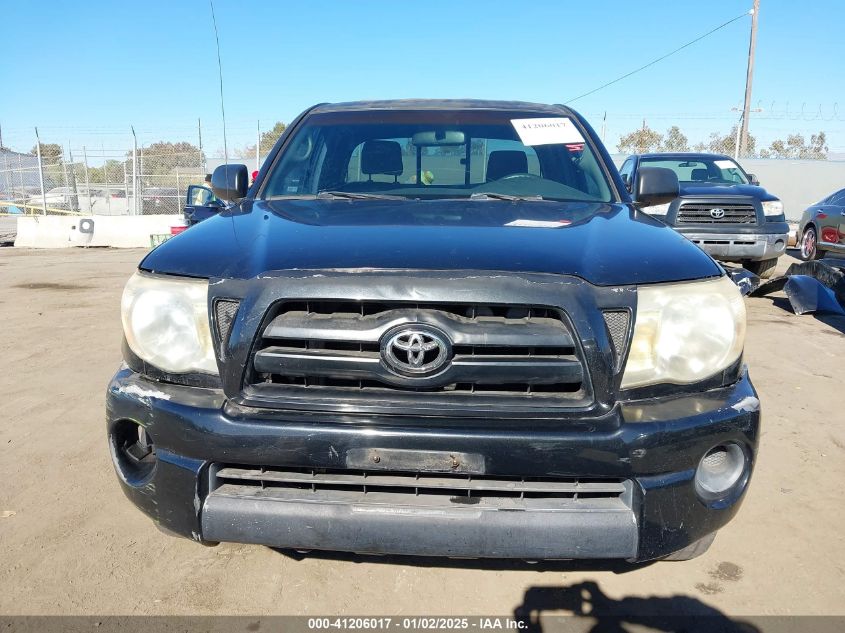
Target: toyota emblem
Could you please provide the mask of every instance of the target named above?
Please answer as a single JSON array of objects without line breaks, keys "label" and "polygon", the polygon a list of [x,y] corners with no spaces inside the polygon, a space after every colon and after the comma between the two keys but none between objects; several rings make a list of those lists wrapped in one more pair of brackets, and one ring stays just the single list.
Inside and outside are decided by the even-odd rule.
[{"label": "toyota emblem", "polygon": [[381,347],[381,353],[384,363],[397,374],[408,376],[419,376],[436,373],[448,362],[451,350],[451,346],[445,334],[434,328],[426,326],[408,326],[391,331],[384,337]]},{"label": "toyota emblem", "polygon": [[713,219],[721,219],[725,217],[725,210],[721,208],[712,208],[709,213]]}]

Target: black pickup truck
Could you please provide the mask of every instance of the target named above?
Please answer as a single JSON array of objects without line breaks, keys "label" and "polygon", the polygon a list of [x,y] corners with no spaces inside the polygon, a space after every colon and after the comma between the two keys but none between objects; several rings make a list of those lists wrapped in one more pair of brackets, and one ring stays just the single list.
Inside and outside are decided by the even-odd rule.
[{"label": "black pickup truck", "polygon": [[[737,511],[748,485],[757,449],[760,405],[742,360],[746,312],[739,291],[710,256],[635,205],[606,151],[584,118],[566,107],[515,102],[410,100],[317,105],[298,117],[280,138],[251,187],[244,165],[221,165],[211,177],[216,196],[234,203],[147,254],[125,289],[122,301],[125,362],[107,388],[107,432],[114,466],[125,495],[164,530],[205,543],[231,541],[294,549],[386,554],[539,559],[612,558],[635,561],[698,556]],[[678,196],[678,180],[672,170],[641,168],[632,188],[641,205],[660,205]]]},{"label": "black pickup truck", "polygon": [[785,219],[783,203],[761,186],[754,175],[746,173],[739,164],[726,155],[703,153],[652,153],[628,156],[620,168],[621,178],[631,192],[640,168],[657,167],[671,169],[679,179],[679,197],[673,202],[640,207],[645,211],[667,223],[718,260],[739,263],[748,270],[764,278],[772,275],[779,257],[784,254],[787,245],[789,228]]}]

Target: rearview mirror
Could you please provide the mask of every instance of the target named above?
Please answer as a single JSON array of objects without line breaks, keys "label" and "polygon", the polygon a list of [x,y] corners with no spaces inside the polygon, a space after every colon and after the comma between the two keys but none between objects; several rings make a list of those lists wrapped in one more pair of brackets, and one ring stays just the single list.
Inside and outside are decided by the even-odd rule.
[{"label": "rearview mirror", "polygon": [[434,131],[428,131],[415,133],[412,138],[413,145],[418,146],[437,146],[460,145],[465,144],[465,135],[463,131],[455,130],[438,130]]},{"label": "rearview mirror", "polygon": [[634,198],[638,206],[643,207],[660,205],[670,202],[679,196],[679,182],[676,173],[670,169],[655,167],[644,167],[638,170],[634,190]]},{"label": "rearview mirror", "polygon": [[760,183],[758,178],[754,174],[748,173],[747,176],[751,185],[759,186]]},{"label": "rearview mirror", "polygon": [[230,201],[236,201],[245,197],[248,189],[249,172],[246,166],[242,164],[225,164],[217,167],[212,174],[211,187],[215,195],[219,198]]}]

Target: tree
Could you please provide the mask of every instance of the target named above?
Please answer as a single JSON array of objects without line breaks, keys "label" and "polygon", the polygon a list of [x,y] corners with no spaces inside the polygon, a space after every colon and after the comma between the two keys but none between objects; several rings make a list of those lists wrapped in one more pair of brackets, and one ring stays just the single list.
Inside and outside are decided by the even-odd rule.
[{"label": "tree", "polygon": [[[708,142],[696,144],[693,149],[698,152],[706,152],[726,154],[733,156],[735,152],[737,131],[737,127],[735,124],[725,136],[715,131],[710,134]],[[748,136],[747,155],[744,157],[754,157],[756,154],[756,138],[749,134]]]},{"label": "tree", "polygon": [[[283,122],[277,121],[273,128],[260,134],[259,143],[259,153],[262,157],[267,155],[287,127]],[[252,145],[247,145],[240,149],[235,150],[235,155],[241,158],[247,158],[254,157],[256,147],[253,143]]]},{"label": "tree", "polygon": [[110,159],[105,161],[103,167],[89,167],[88,172],[89,183],[123,183],[124,179],[124,165],[121,161]]},{"label": "tree", "polygon": [[[204,156],[199,148],[188,142],[170,142],[160,141],[139,149],[139,156],[143,163],[143,170],[145,174],[165,175],[173,171],[176,167],[197,170],[204,164]],[[127,151],[127,160],[131,163],[132,153]]]},{"label": "tree", "polygon": [[263,156],[270,152],[273,146],[282,134],[286,128],[286,126],[283,122],[277,121],[271,130],[262,133],[259,142],[259,154]]},{"label": "tree", "polygon": [[689,151],[688,139],[681,131],[678,126],[672,126],[667,131],[663,142],[660,147],[660,151],[669,152],[684,152]]},{"label": "tree", "polygon": [[808,145],[801,134],[789,134],[785,142],[779,139],[772,142],[768,149],[761,150],[760,155],[764,158],[797,159],[805,159],[826,160],[829,149],[826,143],[826,133],[821,131],[817,134],[812,134]]},{"label": "tree", "polygon": [[[63,154],[62,148],[59,144],[51,143],[40,143],[41,154],[42,158],[46,162],[56,162],[61,161]],[[34,145],[30,151],[30,154],[37,155],[38,151],[38,145]]]},{"label": "tree", "polygon": [[644,120],[642,128],[621,137],[617,146],[618,151],[622,153],[643,153],[656,151],[662,146],[663,138],[660,134],[648,127]]}]

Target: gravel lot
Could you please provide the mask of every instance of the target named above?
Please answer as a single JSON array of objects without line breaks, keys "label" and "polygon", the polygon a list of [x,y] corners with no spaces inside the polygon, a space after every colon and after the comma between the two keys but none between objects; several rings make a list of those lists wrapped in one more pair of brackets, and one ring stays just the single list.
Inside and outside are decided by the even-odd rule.
[{"label": "gravel lot", "polygon": [[845,419],[841,403],[845,320],[793,315],[782,298],[749,299],[749,331],[745,355],[764,408],[764,427],[758,465],[744,507],[704,557],[685,563],[662,562],[637,568],[596,563],[510,564],[323,555],[296,559],[264,547],[223,544],[213,549],[163,535],[123,497],[111,467],[105,439],[104,398],[107,383],[120,361],[119,296],[124,283],[143,254],[141,250],[74,249],[38,251],[0,248],[0,281],[3,327],[0,333],[0,388],[6,408],[0,428],[0,614],[510,614],[522,606],[545,611],[562,609],[581,583],[589,582],[612,600],[651,597],[651,605],[673,604],[694,610],[711,608],[732,616],[779,614],[845,614],[845,547],[842,484],[845,480]]}]

